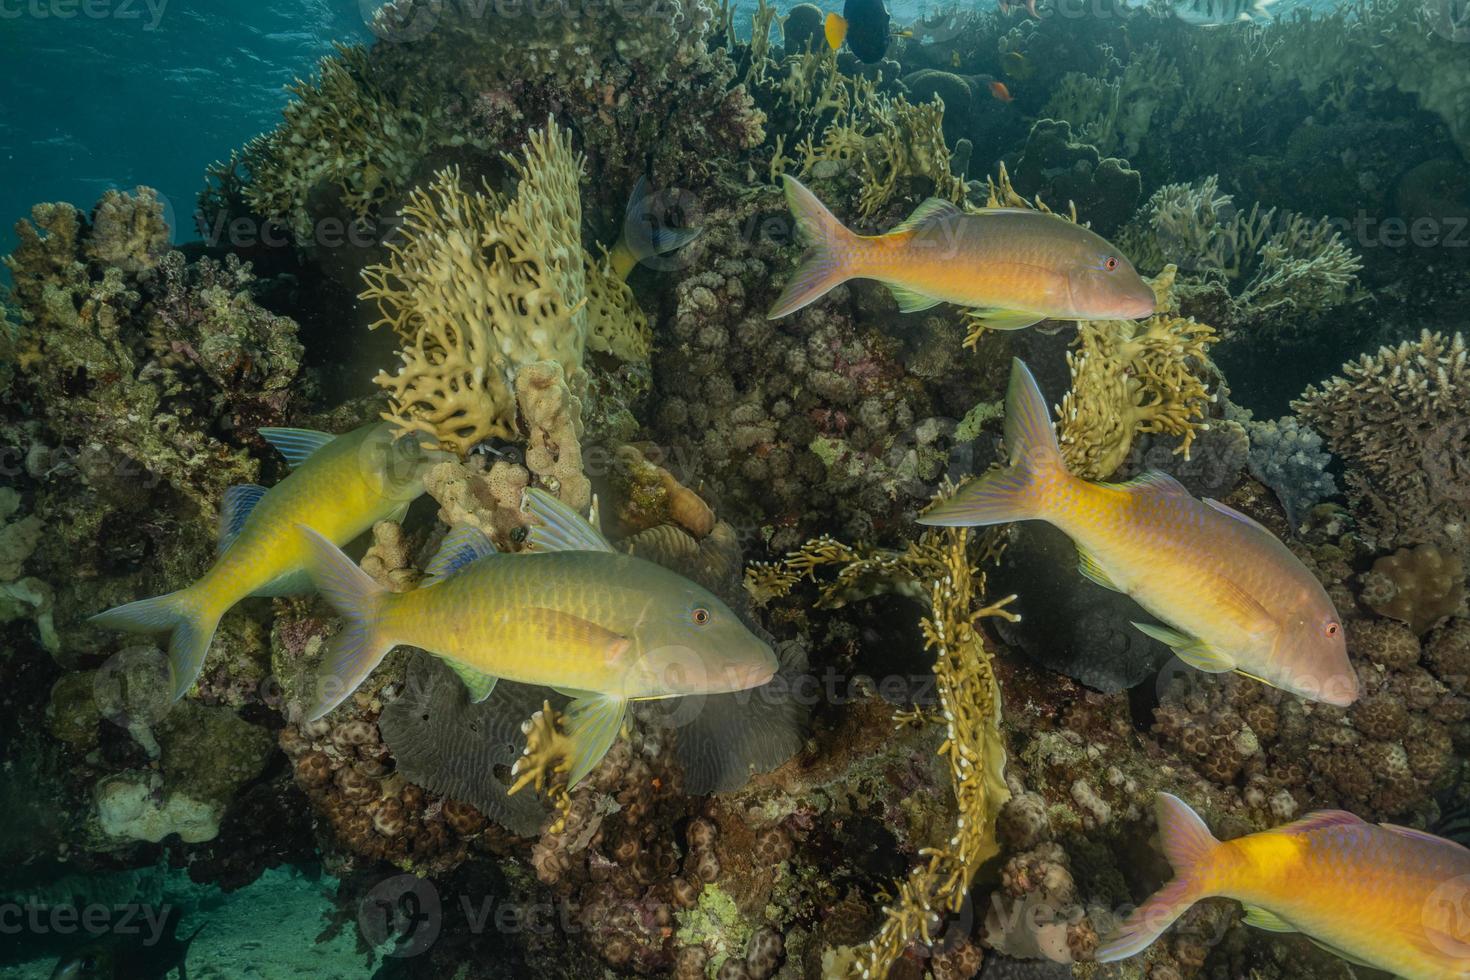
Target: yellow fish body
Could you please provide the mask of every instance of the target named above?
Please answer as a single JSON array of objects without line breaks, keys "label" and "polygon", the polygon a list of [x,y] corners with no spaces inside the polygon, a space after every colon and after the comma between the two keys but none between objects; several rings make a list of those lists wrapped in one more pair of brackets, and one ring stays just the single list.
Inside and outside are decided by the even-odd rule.
[{"label": "yellow fish body", "polygon": [[170,633],[169,656],[172,695],[177,700],[192,686],[200,671],[219,620],[228,609],[247,596],[287,594],[310,587],[303,570],[309,551],[295,527],[307,524],[329,539],[344,544],[371,528],[376,522],[402,513],[423,491],[423,472],[436,453],[423,451],[415,439],[394,439],[389,423],[372,423],[340,436],[308,430],[264,428],[258,431],[292,463],[292,473],[271,489],[252,485],[231,487],[221,506],[219,553],[213,566],[195,583],[177,592],[120,606],[93,616],[91,621],[107,628],[135,632]]},{"label": "yellow fish body", "polygon": [[1333,604],[1316,578],[1276,537],[1258,523],[1217,501],[1197,499],[1171,477],[1154,471],[1127,484],[1097,484],[1071,475],[1064,465],[1043,397],[1026,366],[1015,360],[1007,398],[1005,436],[1011,466],[974,481],[918,519],[923,524],[974,526],[1040,518],[1066,532],[1080,550],[1079,571],[1092,581],[1124,593],[1169,626],[1136,624],[1143,632],[1172,646],[1183,661],[1208,672],[1235,670],[1299,695],[1338,705],[1349,705],[1358,697],[1359,683],[1347,656],[1343,630]]},{"label": "yellow fish body", "polygon": [[841,283],[854,278],[874,279],[889,287],[903,312],[920,311],[945,301],[969,308],[972,315],[991,329],[1019,329],[1048,318],[1081,320],[1142,318],[1155,312],[1155,294],[1118,250],[1092,231],[1058,216],[1023,208],[992,208],[970,213],[945,200],[929,199],[904,222],[884,235],[860,236],[846,229],[808,189],[788,175],[782,177],[799,235],[810,249],[768,315],[772,320],[799,310]]},{"label": "yellow fish body", "polygon": [[[659,565],[614,550],[597,531],[561,503],[539,491],[528,492],[526,508],[543,522],[531,530],[532,554],[497,557],[489,540],[475,528],[455,527],[429,568],[429,584],[402,595],[383,590],[324,537],[304,527],[303,541],[314,551],[309,568],[319,591],[347,621],[343,631],[329,643],[309,720],[324,716],[352,692],[395,645],[411,645],[444,659],[464,680],[473,700],[485,700],[500,679],[553,687],[575,698],[566,712],[574,751],[569,779],[574,784],[601,759],[621,728],[628,702],[691,695],[714,695],[747,690],[770,682],[778,667],[774,653],[723,602],[700,586]],[[705,703],[702,714],[714,714],[713,703]],[[791,744],[783,732],[774,741]]]},{"label": "yellow fish body", "polygon": [[1470,849],[1422,831],[1369,823],[1345,811],[1322,811],[1276,829],[1221,843],[1186,804],[1169,794],[1159,794],[1157,805],[1160,836],[1176,877],[1141,906],[1095,953],[1098,962],[1113,962],[1140,953],[1194,903],[1206,897],[1228,897],[1245,903],[1247,924],[1278,932],[1298,931],[1351,962],[1413,980],[1446,980],[1470,976],[1470,921],[1463,913],[1470,904]]}]

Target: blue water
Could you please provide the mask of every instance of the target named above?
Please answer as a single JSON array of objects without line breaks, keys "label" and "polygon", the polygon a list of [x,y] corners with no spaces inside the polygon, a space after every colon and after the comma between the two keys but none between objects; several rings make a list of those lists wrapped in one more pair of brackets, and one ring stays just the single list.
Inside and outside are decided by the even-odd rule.
[{"label": "blue water", "polygon": [[147,184],[159,190],[172,208],[177,238],[194,237],[192,215],[206,166],[261,132],[274,128],[288,97],[283,87],[309,73],[334,40],[369,40],[361,6],[373,7],[370,0],[213,0],[0,0],[0,255],[15,246],[14,224],[37,201],[67,201],[87,209],[107,188]]}]

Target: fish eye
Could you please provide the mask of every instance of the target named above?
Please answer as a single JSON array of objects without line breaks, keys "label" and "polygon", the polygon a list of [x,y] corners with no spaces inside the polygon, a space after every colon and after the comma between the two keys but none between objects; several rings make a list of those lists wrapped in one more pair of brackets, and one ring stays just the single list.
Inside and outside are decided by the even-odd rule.
[{"label": "fish eye", "polygon": [[691,614],[694,623],[699,626],[704,626],[710,621],[711,615],[708,609],[701,607],[696,607]]},{"label": "fish eye", "polygon": [[1118,267],[1119,262],[1116,256],[1109,256],[1103,261],[1104,268],[1108,271],[1113,271]]},{"label": "fish eye", "polygon": [[1325,626],[1324,630],[1327,637],[1332,638],[1337,636],[1340,631],[1340,624],[1335,621],[1329,621]]}]

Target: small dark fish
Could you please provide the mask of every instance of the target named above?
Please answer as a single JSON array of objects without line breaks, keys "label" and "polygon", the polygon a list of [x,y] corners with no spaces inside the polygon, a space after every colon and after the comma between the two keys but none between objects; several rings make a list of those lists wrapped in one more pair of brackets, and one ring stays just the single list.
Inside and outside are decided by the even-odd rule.
[{"label": "small dark fish", "polygon": [[1175,16],[1187,23],[1202,27],[1217,26],[1240,22],[1255,22],[1269,19],[1268,8],[1275,0],[1175,0],[1172,6]]},{"label": "small dark fish", "polygon": [[51,975],[51,980],[164,980],[176,969],[178,980],[187,980],[186,958],[191,943],[203,928],[203,923],[187,937],[179,940],[176,933],[183,912],[175,908],[166,908],[164,912],[165,920],[159,933],[152,936],[146,929],[127,935],[113,933],[102,936],[59,960]]},{"label": "small dark fish", "polygon": [[825,36],[832,49],[838,50],[845,41],[858,60],[867,64],[877,63],[885,56],[890,38],[890,15],[882,0],[846,0],[842,15],[828,13],[825,24]]}]

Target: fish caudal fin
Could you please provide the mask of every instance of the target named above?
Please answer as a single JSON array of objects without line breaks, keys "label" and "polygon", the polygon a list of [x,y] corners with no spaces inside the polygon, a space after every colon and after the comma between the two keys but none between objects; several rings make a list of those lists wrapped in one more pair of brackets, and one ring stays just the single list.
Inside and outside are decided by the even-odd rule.
[{"label": "fish caudal fin", "polygon": [[380,635],[381,606],[390,593],[381,587],[338,548],[318,533],[302,525],[296,525],[309,544],[308,571],[318,591],[344,620],[341,631],[328,641],[315,687],[310,696],[306,720],[314,721],[329,713],[361,684],[395,644]]},{"label": "fish caudal fin", "polygon": [[809,246],[797,269],[768,314],[768,319],[777,319],[803,308],[851,277],[847,269],[857,239],[810,190],[790,175],[783,175],[786,197],[795,221],[798,238]]},{"label": "fish caudal fin", "polygon": [[222,612],[211,609],[196,596],[190,588],[165,595],[122,605],[92,616],[89,621],[104,628],[137,633],[169,634],[168,656],[172,699],[178,700],[192,687],[200,672]]},{"label": "fish caudal fin", "polygon": [[848,22],[841,15],[834,13],[827,13],[824,23],[824,34],[830,48],[835,51],[840,49],[845,39],[848,29]]},{"label": "fish caudal fin", "polygon": [[1031,371],[1018,359],[1014,359],[1006,401],[1005,442],[1009,457],[1009,466],[991,472],[963,486],[953,497],[938,504],[918,518],[920,524],[944,526],[983,526],[1044,517],[1049,485],[1059,478],[1069,479],[1045,401]]},{"label": "fish caudal fin", "polygon": [[1159,793],[1156,804],[1159,832],[1165,853],[1175,873],[1175,877],[1134,911],[1115,933],[1099,946],[1095,953],[1096,962],[1112,962],[1128,958],[1143,951],[1192,905],[1209,894],[1199,884],[1199,871],[1220,844],[1196,813],[1184,802],[1171,794]]}]

